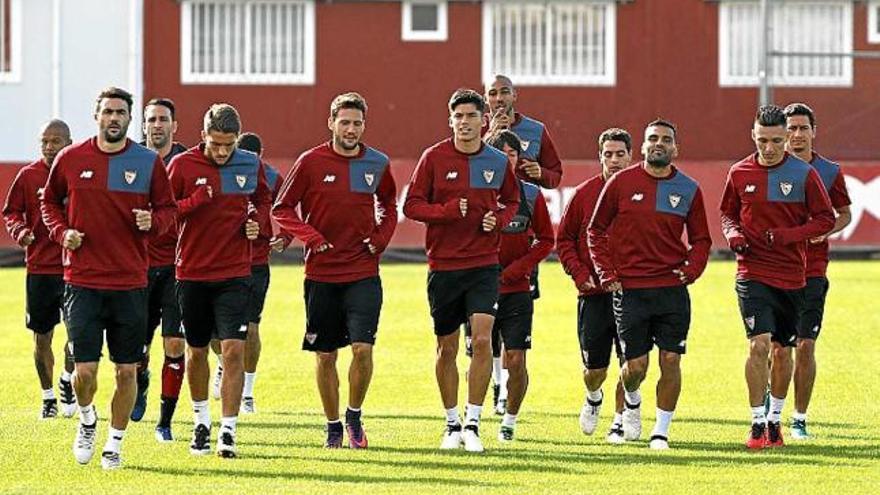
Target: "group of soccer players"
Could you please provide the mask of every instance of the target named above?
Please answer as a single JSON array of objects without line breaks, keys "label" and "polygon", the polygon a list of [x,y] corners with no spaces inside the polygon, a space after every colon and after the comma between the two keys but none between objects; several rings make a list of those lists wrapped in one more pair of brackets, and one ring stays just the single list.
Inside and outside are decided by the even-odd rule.
[{"label": "group of soccer players", "polygon": [[[241,117],[232,105],[215,104],[205,113],[200,143],[189,150],[172,140],[178,126],[172,100],[155,98],[144,107],[144,146],[126,139],[133,101],[126,91],[108,87],[96,100],[97,136],[72,145],[66,124],[53,119],[41,130],[42,159],[23,168],[11,186],[3,213],[9,233],[27,252],[27,327],[34,332],[35,363],[43,392],[42,418],[58,414],[52,383],[52,333],[62,308],[68,335],[65,370],[59,382],[63,416],[81,415],[72,451],[78,463],[87,464],[95,452],[97,415],[93,400],[104,338],[116,372],[108,435],[100,460],[106,470],[121,466],[120,446],[129,420],[139,421],[146,411],[151,336],[161,321],[164,353],[160,414],[155,435],[160,442],[172,441],[171,421],[185,374],[188,380],[195,418],[190,453],[211,452],[209,347],[214,347],[220,361],[215,381],[222,409],[216,453],[235,458],[237,415],[254,411],[254,383],[260,351],[259,322],[269,282],[268,252],[282,250],[296,238],[304,245],[305,350],[316,354],[316,383],[327,422],[326,447],[367,448],[361,410],[373,375],[372,356],[383,298],[379,261],[397,226],[397,189],[387,155],[363,143],[368,103],[357,93],[344,93],[332,100],[327,124],[332,139],[301,154],[282,184],[277,172],[262,161],[259,136],[242,132]],[[613,347],[621,367],[608,443],[621,443],[641,437],[641,388],[653,346],[659,347],[656,420],[648,445],[653,449],[669,449],[669,429],[681,389],[681,356],[685,353],[691,316],[688,286],[699,278],[707,264],[711,242],[700,185],[674,166],[678,130],[661,118],[646,125],[641,151],[645,161],[633,164],[632,136],[622,128],[607,129],[598,138],[601,173],[578,186],[555,235],[541,189],[559,187],[563,167],[545,125],[516,111],[517,92],[509,78],[498,75],[483,92],[458,89],[448,102],[451,136],[425,150],[413,173],[403,207],[406,217],[426,224],[427,294],[437,342],[436,378],[447,421],[440,448],[483,452],[479,422],[490,381],[494,381],[493,410],[503,417],[497,439],[512,442],[528,383],[525,351],[530,350],[534,301],[539,295],[538,264],[555,248],[578,291],[577,326],[587,395],[578,420],[585,435],[596,431]],[[812,151],[816,127],[812,110],[802,103],[783,109],[772,105],[759,108],[751,133],[758,151],[731,167],[721,204],[724,235],[738,260],[736,290],[749,344],[746,374],[753,423],[746,443],[749,448],[783,445],[780,414],[793,373],[795,384],[794,437],[807,438],[806,413],[815,377],[814,349],[827,290],[828,235],[847,226],[849,201],[840,168]],[[338,350],[350,346],[352,354],[345,421],[340,420]],[[457,356],[463,327],[469,360],[464,421],[460,415]]]}]

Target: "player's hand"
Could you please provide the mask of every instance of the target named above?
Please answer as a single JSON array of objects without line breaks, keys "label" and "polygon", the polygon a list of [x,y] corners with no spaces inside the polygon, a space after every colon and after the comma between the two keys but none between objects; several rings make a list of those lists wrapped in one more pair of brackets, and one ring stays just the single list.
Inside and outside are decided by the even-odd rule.
[{"label": "player's hand", "polygon": [[489,124],[488,135],[502,130],[509,129],[511,124],[511,119],[507,112],[506,107],[501,107],[492,114]]},{"label": "player's hand", "polygon": [[603,289],[607,292],[615,292],[622,291],[622,285],[620,281],[615,280],[615,281],[608,283],[603,286]]},{"label": "player's hand", "polygon": [[25,234],[21,236],[18,243],[20,247],[26,247],[30,245],[34,242],[35,238],[33,232],[29,229],[25,231]]},{"label": "player's hand", "polygon": [[367,238],[363,240],[363,242],[366,246],[369,252],[374,255],[378,253],[379,249],[373,244],[370,238]]},{"label": "player's hand", "polygon": [[749,247],[747,242],[744,237],[738,236],[730,239],[729,243],[730,247],[734,252],[738,254],[743,255],[748,251]]},{"label": "player's hand", "polygon": [[258,237],[260,229],[258,222],[252,219],[248,219],[245,223],[244,227],[245,229],[245,235],[248,240],[254,240]]},{"label": "player's hand", "polygon": [[467,213],[468,207],[468,202],[467,198],[460,198],[459,203],[459,210],[461,214],[462,217],[465,217]]},{"label": "player's hand", "polygon": [[675,274],[683,284],[687,284],[690,282],[688,277],[684,272],[684,271],[680,269],[676,269],[671,271]]},{"label": "player's hand", "polygon": [[812,237],[809,241],[810,244],[820,244],[828,239],[828,234],[826,234],[813,238]]},{"label": "player's hand", "polygon": [[492,232],[495,228],[497,223],[497,219],[493,211],[489,211],[483,216],[482,223],[482,230],[485,232]]},{"label": "player's hand", "polygon": [[72,251],[77,249],[80,247],[85,236],[85,234],[77,230],[73,229],[69,229],[64,232],[62,245],[64,248]]},{"label": "player's hand", "polygon": [[542,171],[540,165],[536,162],[527,160],[523,160],[523,161],[520,167],[530,179],[540,179],[542,175]]},{"label": "player's hand", "polygon": [[285,239],[278,237],[274,237],[270,239],[269,244],[271,250],[279,253],[284,251],[285,247]]},{"label": "player's hand", "polygon": [[150,230],[152,225],[152,214],[149,210],[135,209],[131,209],[135,217],[135,223],[138,229],[138,230],[146,232]]},{"label": "player's hand", "polygon": [[589,278],[578,286],[578,290],[584,292],[595,289],[597,286],[592,276],[589,277]]},{"label": "player's hand", "polygon": [[324,242],[319,245],[315,248],[315,252],[318,253],[322,253],[328,250],[333,248],[333,245],[328,242]]}]

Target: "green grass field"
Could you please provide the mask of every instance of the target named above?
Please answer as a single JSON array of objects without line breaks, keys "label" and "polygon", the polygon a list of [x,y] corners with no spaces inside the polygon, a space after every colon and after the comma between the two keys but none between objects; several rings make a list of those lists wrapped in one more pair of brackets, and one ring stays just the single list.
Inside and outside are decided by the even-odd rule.
[{"label": "green grass field", "polygon": [[[819,376],[810,413],[813,440],[770,451],[748,452],[742,447],[749,421],[742,367],[747,346],[733,291],[733,263],[713,261],[703,278],[692,288],[693,318],[687,354],[683,361],[684,388],[671,430],[672,451],[652,453],[644,441],[613,447],[603,441],[612,410],[606,403],[598,436],[584,437],[576,420],[583,398],[580,360],[575,330],[576,292],[558,264],[547,263],[542,270],[542,299],[537,303],[533,347],[528,356],[532,382],[519,421],[516,443],[503,446],[495,440],[500,418],[484,415],[482,433],[487,450],[484,455],[437,451],[444,420],[433,373],[433,339],[425,294],[425,266],[395,265],[383,267],[385,303],[375,355],[375,374],[364,412],[370,443],[369,451],[323,450],[323,419],[314,383],[313,357],[299,350],[303,332],[302,269],[294,266],[274,267],[263,327],[263,352],[256,389],[258,414],[240,418],[238,433],[240,459],[190,456],[188,446],[192,418],[188,392],[183,393],[174,426],[177,442],[159,446],[152,437],[158,410],[159,381],[154,378],[148,413],[143,422],[129,426],[123,450],[125,469],[104,473],[97,456],[87,467],[78,466],[70,454],[76,419],[37,420],[39,389],[32,363],[30,333],[23,328],[23,269],[0,270],[0,322],[6,336],[0,355],[0,425],[4,446],[0,462],[0,493],[329,493],[560,493],[819,493],[877,493],[880,488],[880,390],[877,380],[877,350],[880,345],[880,262],[835,262],[830,269],[832,284],[823,332],[818,348]],[[101,368],[98,396],[99,449],[106,437],[113,368],[105,362]],[[653,426],[655,368],[644,385],[646,432]],[[161,340],[154,340],[153,356],[161,356]],[[213,418],[219,420],[219,404],[212,400]],[[160,358],[154,357],[154,377],[158,376]],[[788,422],[791,399],[784,414]]]}]

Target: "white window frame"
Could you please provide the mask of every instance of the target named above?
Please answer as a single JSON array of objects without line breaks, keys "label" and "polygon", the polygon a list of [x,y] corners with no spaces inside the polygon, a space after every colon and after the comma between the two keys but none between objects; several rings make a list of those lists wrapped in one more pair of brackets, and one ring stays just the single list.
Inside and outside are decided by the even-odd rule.
[{"label": "white window frame", "polygon": [[[729,18],[728,6],[739,3],[757,3],[757,0],[720,0],[718,10],[719,14],[718,51],[719,85],[723,87],[758,87],[759,81],[757,74],[753,76],[730,75],[730,61],[728,54],[730,47]],[[803,76],[789,76],[774,74],[771,70],[770,79],[772,85],[778,87],[851,87],[853,83],[853,59],[849,57],[842,57],[843,70],[841,75],[833,77]],[[842,52],[850,52],[853,48],[853,11],[852,2],[847,0],[786,0],[786,4],[820,4],[839,3],[844,9],[843,45]],[[779,63],[787,57],[769,57],[771,64]],[[779,46],[772,48],[782,51]],[[774,29],[778,29],[778,25],[774,25]]]},{"label": "white window frame", "polygon": [[867,4],[868,12],[868,26],[867,30],[868,34],[868,43],[880,43],[880,26],[878,26],[878,21],[880,21],[880,0],[872,0]]},{"label": "white window frame", "polygon": [[[603,75],[563,75],[525,74],[508,71],[504,74],[512,79],[517,86],[573,86],[608,87],[616,85],[616,50],[617,46],[616,19],[617,0],[581,0],[576,3],[606,4],[604,23],[605,31],[604,37],[605,41],[604,54],[605,66]],[[507,4],[517,1],[501,0],[483,0],[482,19],[482,73],[483,81],[491,81],[497,72],[493,67],[493,48],[494,38],[492,4],[502,3]],[[526,1],[519,0],[519,3],[551,5],[561,3],[574,3],[573,0],[548,0],[538,1],[534,0]]]},{"label": "white window frame", "polygon": [[[9,36],[10,44],[9,50],[11,61],[10,70],[6,71],[0,71],[0,84],[7,84],[21,83],[22,79],[22,24],[23,0],[10,0],[9,22],[10,30]],[[7,48],[0,46],[0,50]]]},{"label": "white window frame", "polygon": [[[201,3],[215,4],[236,3],[236,0],[181,0],[181,83],[186,84],[284,85],[315,85],[315,9],[314,0],[246,0],[242,3],[248,4],[277,3],[303,4],[303,46],[302,50],[303,72],[298,74],[269,74],[237,73],[196,73],[192,71],[192,8],[194,4]],[[250,41],[246,39],[245,46],[249,47]]]},{"label": "white window frame", "polygon": [[[401,3],[402,14],[401,31],[401,38],[405,41],[446,41],[448,38],[448,2],[445,0],[403,0]],[[412,30],[412,6],[420,4],[435,5],[437,8],[437,29],[434,31]]]}]

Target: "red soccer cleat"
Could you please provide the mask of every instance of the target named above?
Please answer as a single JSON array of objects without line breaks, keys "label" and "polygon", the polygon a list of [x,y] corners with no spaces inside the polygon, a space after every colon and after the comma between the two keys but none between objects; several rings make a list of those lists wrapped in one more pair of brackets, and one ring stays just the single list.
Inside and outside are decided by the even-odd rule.
[{"label": "red soccer cleat", "polygon": [[749,449],[759,450],[764,448],[767,444],[767,429],[765,423],[753,423],[751,427],[750,433],[746,442],[746,447]]},{"label": "red soccer cleat", "polygon": [[368,445],[367,436],[361,424],[354,425],[350,424],[346,424],[346,428],[349,440],[349,447],[352,449],[366,449]]},{"label": "red soccer cleat", "polygon": [[784,442],[782,433],[781,424],[780,422],[768,422],[767,427],[767,437],[765,445],[767,447],[780,447],[784,446]]}]

